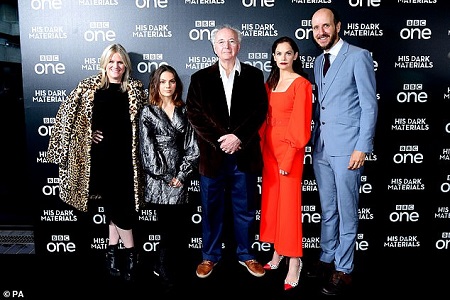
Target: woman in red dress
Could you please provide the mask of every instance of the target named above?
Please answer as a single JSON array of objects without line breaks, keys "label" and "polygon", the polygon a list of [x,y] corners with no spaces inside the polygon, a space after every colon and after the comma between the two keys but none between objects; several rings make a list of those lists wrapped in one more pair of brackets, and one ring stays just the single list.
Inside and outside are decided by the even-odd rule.
[{"label": "woman in red dress", "polygon": [[301,258],[303,254],[302,244],[301,195],[301,187],[305,149],[311,134],[312,100],[312,85],[303,74],[301,62],[299,58],[299,50],[294,40],[288,37],[282,37],[273,42],[271,63],[272,69],[266,82],[266,86],[269,100],[269,107],[266,121],[260,129],[261,143],[264,166],[262,176],[262,193],[260,235],[260,241],[272,243],[274,247],[273,258],[263,267],[267,270],[277,269],[284,256],[288,260],[289,268],[284,284],[284,290],[290,290],[298,285],[302,264]]}]

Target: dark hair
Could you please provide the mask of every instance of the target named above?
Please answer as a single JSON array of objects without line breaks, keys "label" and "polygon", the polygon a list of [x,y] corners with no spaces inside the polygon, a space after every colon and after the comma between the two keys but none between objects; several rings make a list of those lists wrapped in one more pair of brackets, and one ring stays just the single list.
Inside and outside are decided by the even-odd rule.
[{"label": "dark hair", "polygon": [[[294,51],[294,53],[299,53],[299,49],[296,43],[291,37],[283,36],[274,41],[271,52],[271,70],[266,82],[267,82],[269,89],[273,89],[277,86],[279,79],[280,75],[280,71],[278,67],[274,58],[274,54],[278,45],[278,44],[287,42],[291,47]],[[307,78],[307,74],[303,70],[302,63],[298,54],[297,58],[293,62],[293,68],[294,72]]]},{"label": "dark hair", "polygon": [[175,69],[169,65],[161,65],[155,70],[150,74],[150,79],[148,88],[149,92],[149,103],[153,105],[162,106],[162,101],[159,93],[160,79],[163,72],[169,72],[173,74],[176,82],[176,86],[175,91],[173,97],[173,101],[175,106],[179,106],[184,103],[182,98],[183,86],[182,82]]}]

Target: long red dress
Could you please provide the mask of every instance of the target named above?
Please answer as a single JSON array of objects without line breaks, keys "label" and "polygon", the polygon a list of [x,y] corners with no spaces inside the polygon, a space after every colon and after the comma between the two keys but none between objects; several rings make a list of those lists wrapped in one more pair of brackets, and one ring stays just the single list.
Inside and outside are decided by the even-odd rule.
[{"label": "long red dress", "polygon": [[[310,82],[303,77],[298,77],[291,84],[285,92],[271,92],[266,84],[269,102],[269,107],[266,121],[260,129],[262,153],[264,165],[262,175],[261,215],[260,228],[260,241],[274,243],[274,248],[278,254],[290,257],[303,257],[302,240],[301,199],[302,179],[305,149],[311,135],[312,101],[312,87]],[[280,175],[279,169],[289,172],[287,176]]]}]

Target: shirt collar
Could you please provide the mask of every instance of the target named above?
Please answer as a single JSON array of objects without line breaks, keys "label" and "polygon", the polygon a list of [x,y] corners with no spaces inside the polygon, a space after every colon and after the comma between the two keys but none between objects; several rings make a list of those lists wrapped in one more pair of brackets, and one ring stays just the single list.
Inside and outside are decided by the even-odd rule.
[{"label": "shirt collar", "polygon": [[343,45],[343,41],[342,38],[339,38],[338,42],[327,52],[323,52],[325,53],[329,53],[333,56],[336,57]]},{"label": "shirt collar", "polygon": [[[233,72],[238,72],[238,75],[240,75],[241,71],[241,64],[238,58],[235,59],[235,64],[233,68]],[[220,70],[220,74],[222,77],[225,76],[224,78],[226,78],[226,73],[225,69],[221,66],[220,61],[218,61],[219,69]]]}]

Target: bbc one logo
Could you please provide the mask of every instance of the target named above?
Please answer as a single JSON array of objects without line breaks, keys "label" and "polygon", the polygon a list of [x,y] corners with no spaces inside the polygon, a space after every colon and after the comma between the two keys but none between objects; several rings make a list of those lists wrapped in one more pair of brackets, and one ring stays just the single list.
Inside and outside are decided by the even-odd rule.
[{"label": "bbc one logo", "polygon": [[396,210],[389,215],[389,220],[394,223],[405,222],[417,222],[419,219],[419,213],[415,211],[414,210],[414,205],[411,204],[407,205],[396,205],[395,209]]},{"label": "bbc one logo", "polygon": [[94,21],[89,23],[89,29],[84,32],[83,36],[86,41],[89,42],[105,41],[112,42],[116,40],[116,33],[112,30],[110,28],[110,23],[108,22],[94,22]]},{"label": "bbc one logo", "polygon": [[106,220],[105,209],[103,206],[99,206],[97,209],[97,212],[92,216],[92,220],[95,225],[104,225],[106,224]]},{"label": "bbc one logo", "polygon": [[58,10],[62,9],[62,5],[63,1],[59,0],[32,0],[30,3],[31,9],[36,10],[43,10],[47,9],[52,10]]},{"label": "bbc one logo", "polygon": [[143,9],[146,8],[162,8],[160,9],[167,8],[168,6],[168,0],[136,0],[135,3],[136,7],[139,8]]},{"label": "bbc one logo", "polygon": [[441,236],[442,238],[436,241],[435,245],[437,250],[450,249],[450,232],[443,232]]},{"label": "bbc one logo", "polygon": [[254,237],[254,241],[251,246],[252,249],[258,252],[268,252],[272,251],[271,248],[271,244],[267,242],[264,242],[260,241],[260,236],[259,234],[255,234]]},{"label": "bbc one logo", "polygon": [[442,183],[440,189],[440,190],[442,193],[446,193],[450,192],[450,175],[447,175],[446,180],[447,178],[447,181]]},{"label": "bbc one logo", "polygon": [[397,102],[402,103],[426,103],[428,100],[428,95],[426,92],[422,91],[424,85],[420,84],[404,84],[403,87],[403,91],[398,93],[396,98]]},{"label": "bbc one logo", "polygon": [[249,59],[242,62],[253,66],[257,68],[266,73],[270,73],[271,69],[271,67],[270,63],[271,63],[269,54],[265,52],[252,52],[248,53],[248,58]]},{"label": "bbc one logo", "polygon": [[149,74],[151,73],[162,65],[168,65],[168,63],[164,61],[163,62],[164,57],[162,53],[144,53],[142,56],[142,61],[138,62],[137,67],[136,66],[137,70],[140,74]]},{"label": "bbc one logo", "polygon": [[312,38],[312,35],[311,20],[304,19],[300,21],[302,27],[296,29],[294,34],[296,39],[301,40],[308,40]]},{"label": "bbc one logo", "polygon": [[144,242],[142,246],[144,251],[147,252],[153,252],[157,251],[158,245],[160,244],[161,236],[157,234],[152,234],[148,235],[148,240],[145,242]]},{"label": "bbc one logo", "polygon": [[34,68],[34,72],[38,75],[61,75],[65,74],[65,69],[66,69],[64,64],[60,62],[60,58],[59,55],[51,54],[47,55],[39,55],[39,62],[35,64]]},{"label": "bbc one logo", "polygon": [[51,235],[51,240],[46,246],[47,251],[51,253],[65,253],[69,252],[71,253],[76,251],[76,247],[75,243],[71,242],[70,239],[69,235]]},{"label": "bbc one logo", "polygon": [[275,4],[275,0],[242,0],[242,5],[247,8],[252,7],[273,7]]},{"label": "bbc one logo", "polygon": [[316,211],[316,206],[314,205],[303,205],[302,208],[302,223],[316,224],[320,223],[321,219],[321,217],[320,213]]},{"label": "bbc one logo", "polygon": [[366,176],[361,176],[361,184],[359,189],[359,193],[362,194],[369,194],[371,193],[373,189],[371,184],[368,181],[367,183],[368,177]]},{"label": "bbc one logo", "polygon": [[423,163],[424,158],[422,153],[418,152],[419,150],[417,145],[401,145],[399,148],[399,153],[397,153],[393,156],[393,160],[395,164],[419,164]]},{"label": "bbc one logo", "polygon": [[211,35],[213,30],[215,30],[214,27],[216,26],[216,22],[213,20],[199,20],[195,21],[195,28],[194,28],[189,31],[189,39],[195,41],[201,41],[205,40],[207,41],[211,39]]},{"label": "bbc one logo", "polygon": [[59,195],[59,177],[55,178],[47,178],[47,184],[43,186],[41,190],[44,196],[55,196]]},{"label": "bbc one logo", "polygon": [[52,117],[44,117],[43,120],[42,118],[43,124],[38,127],[37,130],[39,136],[44,137],[51,136],[51,133],[56,120],[56,118]]},{"label": "bbc one logo", "polygon": [[357,238],[355,246],[356,247],[355,249],[359,251],[365,251],[369,249],[369,243],[368,241],[364,239],[364,234],[360,233],[358,235],[357,233]]},{"label": "bbc one logo", "polygon": [[432,33],[430,28],[425,27],[426,25],[426,20],[408,20],[407,19],[406,24],[407,27],[401,29],[400,31],[400,35],[401,39],[407,40],[408,39],[412,40],[415,39],[422,39],[427,40],[431,38]]},{"label": "bbc one logo", "polygon": [[[304,159],[303,164],[306,165],[312,165],[312,153],[313,151],[311,146],[306,146],[305,149]],[[311,128],[313,129],[314,125],[313,123],[314,121],[312,120]],[[315,185],[315,182],[314,183]]]}]

